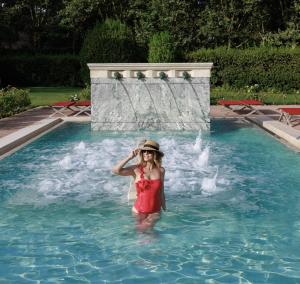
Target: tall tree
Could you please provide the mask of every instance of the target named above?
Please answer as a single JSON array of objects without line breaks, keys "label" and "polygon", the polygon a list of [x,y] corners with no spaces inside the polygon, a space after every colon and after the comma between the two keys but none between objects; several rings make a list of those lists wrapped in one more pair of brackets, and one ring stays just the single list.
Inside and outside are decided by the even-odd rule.
[{"label": "tall tree", "polygon": [[147,44],[154,33],[162,31],[168,31],[173,36],[176,47],[187,48],[192,47],[196,33],[195,21],[199,12],[199,1],[195,0],[151,0],[147,1],[139,0],[131,0],[130,2],[127,21],[133,28],[137,38],[137,41],[143,44]]},{"label": "tall tree", "polygon": [[52,25],[57,25],[57,12],[61,7],[61,0],[14,0],[8,1],[2,1],[2,6],[6,8],[6,14],[10,16],[10,20],[13,19],[10,23],[11,27],[16,29],[18,33],[23,32],[27,33],[30,39],[31,47],[34,49],[40,49],[42,41],[42,37],[49,31],[48,28]]},{"label": "tall tree", "polygon": [[77,50],[76,43],[82,41],[87,30],[91,29],[98,22],[103,22],[107,18],[123,20],[127,12],[128,0],[64,0],[64,8],[60,12],[60,25],[66,29],[72,35],[73,41],[73,50]]},{"label": "tall tree", "polygon": [[205,7],[201,13],[198,24],[199,24],[199,38],[200,44],[204,47],[227,46],[228,48],[249,45],[254,41],[258,33],[263,31],[265,27],[267,15],[261,0],[209,0],[205,2]]},{"label": "tall tree", "polygon": [[12,43],[17,39],[17,30],[14,19],[14,15],[12,10],[12,6],[13,6],[15,1],[7,0],[2,0],[4,1],[0,1],[0,47],[4,47],[6,45],[10,48],[12,47]]}]

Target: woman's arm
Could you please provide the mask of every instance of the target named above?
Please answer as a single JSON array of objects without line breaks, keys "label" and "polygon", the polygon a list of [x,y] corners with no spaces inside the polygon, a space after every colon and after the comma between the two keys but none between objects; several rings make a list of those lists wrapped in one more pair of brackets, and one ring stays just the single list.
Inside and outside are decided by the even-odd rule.
[{"label": "woman's arm", "polygon": [[166,203],[164,191],[164,183],[165,169],[162,167],[160,168],[161,172],[161,180],[162,184],[161,191],[161,198],[162,206],[161,206],[164,211],[166,211]]},{"label": "woman's arm", "polygon": [[139,150],[140,149],[135,149],[124,159],[120,161],[114,166],[113,165],[112,172],[115,174],[123,176],[128,176],[132,175],[133,176],[135,175],[134,170],[134,168],[137,166],[131,166],[124,168],[125,164],[126,164],[138,154]]}]

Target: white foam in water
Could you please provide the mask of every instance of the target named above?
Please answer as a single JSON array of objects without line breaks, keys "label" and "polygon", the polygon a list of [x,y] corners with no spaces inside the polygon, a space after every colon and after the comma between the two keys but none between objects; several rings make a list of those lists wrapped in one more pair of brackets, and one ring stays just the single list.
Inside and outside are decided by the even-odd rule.
[{"label": "white foam in water", "polygon": [[63,159],[59,161],[59,165],[62,169],[66,169],[67,170],[72,168],[73,166],[71,157],[68,153]]},{"label": "white foam in water", "polygon": [[53,187],[54,189],[54,182],[50,180],[45,180],[41,182],[39,187],[38,192],[46,192],[52,189]]},{"label": "white foam in water", "polygon": [[78,145],[74,147],[74,150],[82,150],[86,149],[86,145],[82,140]]},{"label": "white foam in water", "polygon": [[194,151],[198,152],[201,151],[202,147],[202,143],[201,132],[200,130],[199,133],[197,137],[194,145],[193,146]]},{"label": "white foam in water", "polygon": [[93,170],[97,167],[98,163],[99,163],[95,157],[95,155],[88,155],[87,157],[87,161],[86,165],[88,169]]},{"label": "white foam in water", "polygon": [[163,149],[166,153],[170,153],[169,152],[176,149],[177,146],[178,148],[178,144],[174,138],[162,138],[159,142],[161,149]]},{"label": "white foam in water", "polygon": [[[109,196],[116,202],[126,202],[126,198],[130,179],[112,174],[111,170],[113,165],[128,155],[131,149],[135,147],[140,137],[121,137],[107,138],[97,141],[81,141],[76,144],[72,142],[54,150],[50,148],[48,153],[44,153],[47,157],[47,164],[44,157],[35,159],[34,164],[38,168],[30,178],[31,183],[23,185],[28,187],[24,193],[20,191],[14,198],[13,202],[33,203],[39,205],[68,200],[74,200],[82,202],[89,200],[102,200],[99,195]],[[232,168],[229,164],[223,165],[219,158],[215,160],[215,151],[210,152],[210,142],[202,139],[201,131],[195,138],[177,135],[161,135],[160,138],[145,135],[145,138],[151,138],[157,140],[165,156],[163,160],[163,165],[166,169],[165,184],[166,196],[176,195],[188,197],[193,195],[202,196],[213,195],[230,187],[224,172],[232,178]],[[216,171],[217,167],[220,172],[220,179]],[[204,142],[206,146],[202,150]],[[135,162],[133,161],[127,164],[129,165]]]},{"label": "white foam in water", "polygon": [[208,164],[209,157],[209,153],[210,149],[209,146],[206,146],[204,150],[201,152],[197,161],[197,164],[200,169],[204,169],[207,168]]},{"label": "white foam in water", "polygon": [[203,196],[204,195],[208,195],[209,196],[217,193],[221,191],[221,190],[217,188],[217,181],[218,171],[217,171],[214,176],[213,178],[204,177],[202,181],[201,187]]},{"label": "white foam in water", "polygon": [[[105,151],[109,153],[115,153],[120,149],[120,145],[118,145],[114,139],[104,139],[100,145],[98,146],[100,146],[102,151],[104,150]],[[128,140],[124,139],[127,140],[123,142],[127,143],[125,142]]]}]

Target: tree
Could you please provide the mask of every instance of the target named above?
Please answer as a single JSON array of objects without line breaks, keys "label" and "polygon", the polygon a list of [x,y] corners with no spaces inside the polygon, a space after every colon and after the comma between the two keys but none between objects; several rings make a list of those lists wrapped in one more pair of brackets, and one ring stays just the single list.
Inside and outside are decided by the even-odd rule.
[{"label": "tree", "polygon": [[125,17],[126,13],[126,9],[128,5],[128,0],[64,0],[64,8],[59,12],[60,18],[60,25],[68,30],[72,34],[73,38],[73,45],[75,45],[76,40],[82,40],[84,36],[86,31],[94,26],[98,22],[104,22],[107,18],[118,19],[122,21]]},{"label": "tree", "polygon": [[15,29],[17,33],[23,32],[28,34],[29,36],[31,47],[36,50],[41,48],[41,44],[43,35],[47,34],[51,26],[57,25],[57,12],[61,7],[61,0],[10,0],[6,1],[2,1],[1,4],[5,11],[5,15],[9,15],[6,22],[13,30]]},{"label": "tree", "polygon": [[87,63],[92,63],[96,62],[101,63],[132,62],[138,61],[136,46],[130,29],[126,25],[117,20],[108,19],[102,23],[95,24],[95,27],[88,32],[84,40],[80,53],[80,57],[82,68],[82,74],[85,81],[89,78],[88,73]]},{"label": "tree", "polygon": [[266,13],[261,1],[259,0],[208,0],[205,5],[205,7],[202,12],[198,23],[199,27],[199,31],[198,35],[200,40],[199,44],[205,47],[227,46],[227,48],[245,46],[253,44],[259,32],[263,32],[264,30],[266,19]]},{"label": "tree", "polygon": [[293,0],[293,2],[289,8],[289,12],[285,14],[284,28],[277,30],[273,32],[269,32],[263,35],[262,45],[279,47],[284,46],[293,48],[300,45],[300,0]]},{"label": "tree", "polygon": [[3,46],[2,47],[6,45],[10,48],[12,48],[12,44],[16,39],[17,41],[17,30],[15,24],[13,15],[11,7],[12,7],[14,1],[0,1],[0,35],[1,41],[0,46]]},{"label": "tree", "polygon": [[168,31],[174,39],[174,43],[176,47],[189,48],[194,44],[197,29],[195,23],[199,10],[200,4],[195,0],[191,1],[187,0],[151,0],[147,1],[139,0],[132,0],[130,2],[127,21],[128,25],[132,26],[138,42],[146,46],[153,34],[162,31]]}]

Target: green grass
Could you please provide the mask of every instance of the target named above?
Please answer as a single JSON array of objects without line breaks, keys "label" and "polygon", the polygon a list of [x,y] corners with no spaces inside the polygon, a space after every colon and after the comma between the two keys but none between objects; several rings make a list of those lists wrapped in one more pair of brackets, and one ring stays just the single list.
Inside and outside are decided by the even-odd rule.
[{"label": "green grass", "polygon": [[[217,104],[217,100],[222,98],[227,99],[234,99],[257,98],[264,102],[262,103],[269,104],[279,105],[282,104],[300,104],[300,92],[282,93],[273,91],[265,92],[259,92],[254,95],[248,93],[246,89],[233,89],[229,87],[216,87],[211,89],[211,105]],[[62,101],[69,100],[71,95],[77,94],[82,90],[81,88],[61,87],[30,87],[30,95],[31,103],[32,107],[50,105],[58,101]]]},{"label": "green grass", "polygon": [[261,100],[265,104],[273,105],[292,104],[300,104],[300,95],[299,91],[290,92],[288,93],[284,92],[266,91],[261,91],[255,94],[248,93],[246,89],[233,89],[229,87],[216,87],[211,89],[211,105],[215,105],[219,99],[235,100],[242,99],[257,99]]},{"label": "green grass", "polygon": [[32,107],[41,106],[47,106],[59,101],[65,101],[70,99],[70,96],[80,92],[81,88],[61,87],[30,87],[30,93],[31,105]]}]

